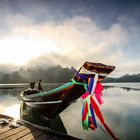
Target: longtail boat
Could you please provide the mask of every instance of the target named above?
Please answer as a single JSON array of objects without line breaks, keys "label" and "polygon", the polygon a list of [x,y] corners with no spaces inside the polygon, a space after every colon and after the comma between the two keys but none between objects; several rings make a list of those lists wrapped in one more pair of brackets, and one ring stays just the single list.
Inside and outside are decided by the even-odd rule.
[{"label": "longtail boat", "polygon": [[[32,109],[32,112],[35,112],[35,115],[29,117],[33,118],[32,119],[37,116],[46,120],[53,120],[57,117],[58,117],[60,113],[64,110],[71,104],[77,100],[78,98],[82,96],[83,100],[84,100],[82,114],[82,124],[85,129],[89,128],[94,130],[97,126],[94,113],[95,114],[96,114],[99,119],[104,126],[107,131],[112,137],[113,139],[117,139],[106,124],[99,109],[97,104],[96,103],[93,98],[93,94],[95,91],[95,95],[99,103],[102,104],[103,102],[101,98],[101,90],[103,89],[100,83],[103,79],[115,69],[115,66],[111,66],[100,63],[85,62],[75,74],[73,78],[67,83],[57,88],[47,92],[40,92],[35,94],[29,95],[25,95],[22,91],[21,96],[23,103],[21,110],[21,117],[24,118],[24,110]],[[42,125],[45,122],[43,121]],[[90,113],[86,113],[89,112],[90,110]]]},{"label": "longtail boat", "polygon": [[[65,109],[72,103],[80,97],[86,92],[85,89],[84,85],[85,85],[89,77],[94,77],[97,72],[99,75],[99,76],[98,80],[100,81],[104,79],[109,73],[113,71],[115,67],[113,66],[109,66],[99,63],[97,63],[85,62],[83,66],[80,69],[75,75],[73,79],[68,83],[58,88],[52,90],[48,92],[42,92],[30,95],[24,95],[24,92],[21,93],[21,97],[25,104],[35,109],[37,112],[46,117],[49,119],[53,118],[60,113]],[[87,78],[83,78],[79,75],[88,76]]]}]

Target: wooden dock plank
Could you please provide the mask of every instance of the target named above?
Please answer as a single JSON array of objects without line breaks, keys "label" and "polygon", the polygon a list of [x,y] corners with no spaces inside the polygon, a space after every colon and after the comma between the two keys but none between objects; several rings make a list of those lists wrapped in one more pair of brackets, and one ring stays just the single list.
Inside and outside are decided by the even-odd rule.
[{"label": "wooden dock plank", "polygon": [[17,133],[27,128],[24,126],[20,126],[20,127],[13,129],[12,129],[8,131],[7,131],[1,135],[0,136],[0,140],[1,140],[12,135]]},{"label": "wooden dock plank", "polygon": [[13,140],[21,138],[29,134],[29,133],[33,133],[31,132],[36,130],[33,128],[29,128],[31,129],[28,128],[26,129],[25,129],[19,132],[8,137],[3,139],[4,140]]},{"label": "wooden dock plank", "polygon": [[0,134],[1,134],[11,129],[13,129],[8,126],[1,128],[0,129]]},{"label": "wooden dock plank", "polygon": [[38,135],[45,134],[43,132],[36,130],[34,131],[31,133],[30,133],[27,135],[21,138],[18,139],[23,140],[31,140],[31,139],[35,140],[35,137],[40,136]]}]

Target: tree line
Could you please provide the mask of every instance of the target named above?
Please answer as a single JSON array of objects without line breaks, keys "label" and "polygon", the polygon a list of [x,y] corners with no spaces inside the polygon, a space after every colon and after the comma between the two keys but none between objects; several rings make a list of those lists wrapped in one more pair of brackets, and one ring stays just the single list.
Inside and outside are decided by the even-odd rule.
[{"label": "tree line", "polygon": [[43,82],[50,83],[63,83],[67,82],[73,77],[77,70],[73,67],[64,67],[57,65],[59,66],[54,66],[47,68],[27,68],[29,69],[20,68],[19,70],[12,72],[4,74],[1,74],[0,83],[27,83],[31,81],[37,81],[42,78]]},{"label": "tree line", "polygon": [[127,74],[123,75],[122,76],[117,78],[107,77],[102,81],[105,82],[140,82],[140,73],[131,75]]},{"label": "tree line", "polygon": [[[27,68],[29,69],[20,68],[19,70],[8,73],[2,74],[0,76],[0,83],[27,83],[31,81],[39,81],[37,80],[42,79],[44,83],[65,83],[70,81],[70,79],[74,77],[74,74],[78,71],[73,67],[63,67],[59,65],[58,66],[54,66],[46,68],[37,68],[39,67],[33,68]],[[118,78],[108,77],[107,77],[102,81],[105,82],[140,82],[140,74],[134,74],[132,75],[126,74]]]}]

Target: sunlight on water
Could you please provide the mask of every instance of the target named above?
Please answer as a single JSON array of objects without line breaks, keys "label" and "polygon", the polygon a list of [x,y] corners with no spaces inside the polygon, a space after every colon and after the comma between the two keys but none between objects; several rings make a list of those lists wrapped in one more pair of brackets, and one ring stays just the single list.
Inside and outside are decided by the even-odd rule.
[{"label": "sunlight on water", "polygon": [[4,114],[12,117],[16,119],[19,119],[20,117],[20,111],[19,113],[20,108],[19,104],[15,104],[10,107],[6,107],[3,113]]},{"label": "sunlight on water", "polygon": [[10,116],[16,119],[19,119],[20,115],[19,116],[20,108],[20,100],[18,98],[18,94],[14,94],[17,92],[16,89],[11,89],[13,90],[9,89],[0,89],[0,113],[6,115]]}]

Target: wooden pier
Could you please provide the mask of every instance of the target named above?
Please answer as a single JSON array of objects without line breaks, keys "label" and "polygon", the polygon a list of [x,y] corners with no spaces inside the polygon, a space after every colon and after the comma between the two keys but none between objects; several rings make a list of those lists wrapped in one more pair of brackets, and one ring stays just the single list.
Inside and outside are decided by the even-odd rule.
[{"label": "wooden pier", "polygon": [[0,140],[78,140],[78,138],[73,137],[69,135],[57,132],[45,127],[43,127],[27,122],[23,120],[18,120],[16,123],[15,120],[11,117],[3,115],[0,114]]}]

